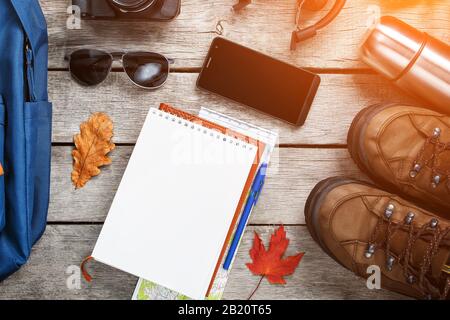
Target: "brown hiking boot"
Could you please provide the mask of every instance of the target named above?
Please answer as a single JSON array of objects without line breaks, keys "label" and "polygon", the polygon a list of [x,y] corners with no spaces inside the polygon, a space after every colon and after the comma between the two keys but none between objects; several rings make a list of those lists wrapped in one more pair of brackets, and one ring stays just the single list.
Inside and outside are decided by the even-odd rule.
[{"label": "brown hiking boot", "polygon": [[381,287],[416,298],[449,299],[450,279],[450,221],[437,216],[414,205],[393,194],[380,190],[370,184],[345,178],[330,178],[319,183],[313,190],[306,203],[305,212],[307,226],[312,236],[325,252],[346,268],[364,278],[368,278],[367,267],[374,265],[379,266],[381,273]]},{"label": "brown hiking boot", "polygon": [[388,190],[412,200],[446,218],[450,220],[450,117],[426,109],[409,106],[390,104],[371,106],[361,111],[354,120],[348,135],[348,145],[351,156],[362,170],[379,185]]}]

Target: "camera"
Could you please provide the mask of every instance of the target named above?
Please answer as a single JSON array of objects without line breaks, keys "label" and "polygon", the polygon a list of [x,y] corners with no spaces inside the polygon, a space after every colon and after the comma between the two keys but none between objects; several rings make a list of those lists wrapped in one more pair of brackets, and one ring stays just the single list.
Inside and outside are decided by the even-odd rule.
[{"label": "camera", "polygon": [[116,20],[136,20],[159,21],[167,21],[173,19],[180,13],[181,4],[181,0],[72,0],[72,5],[80,7],[81,17],[83,19]]}]

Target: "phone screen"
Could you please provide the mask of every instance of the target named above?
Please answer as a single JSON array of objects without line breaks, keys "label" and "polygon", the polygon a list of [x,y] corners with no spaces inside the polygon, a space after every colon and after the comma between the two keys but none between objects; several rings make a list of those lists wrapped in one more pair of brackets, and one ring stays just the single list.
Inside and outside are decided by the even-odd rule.
[{"label": "phone screen", "polygon": [[201,88],[228,98],[293,124],[300,125],[304,123],[321,79],[315,74],[275,59],[263,54],[221,38],[215,38],[198,80],[197,85]]}]

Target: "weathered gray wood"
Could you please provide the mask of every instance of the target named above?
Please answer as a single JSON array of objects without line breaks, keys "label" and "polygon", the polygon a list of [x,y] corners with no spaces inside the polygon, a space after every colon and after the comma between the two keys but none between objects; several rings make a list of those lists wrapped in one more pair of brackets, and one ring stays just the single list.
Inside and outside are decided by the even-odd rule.
[{"label": "weathered gray wood", "polygon": [[149,107],[158,107],[161,102],[166,102],[195,114],[203,106],[272,130],[279,131],[281,144],[345,144],[348,129],[357,112],[368,105],[385,101],[394,102],[412,103],[416,102],[380,76],[363,74],[355,75],[321,74],[322,82],[305,125],[301,127],[296,127],[215,95],[196,89],[195,85],[197,74],[176,73],[171,74],[167,84],[161,89],[154,91],[147,91],[135,87],[123,73],[112,73],[104,83],[94,88],[83,87],[71,80],[68,72],[50,72],[50,96],[54,104],[53,142],[72,142],[73,136],[79,129],[79,124],[84,121],[94,112],[103,111],[111,116],[115,124],[115,143],[135,143]]},{"label": "weathered gray wood", "polygon": [[[356,178],[365,179],[350,158],[346,149],[314,149],[282,148],[277,150],[272,160],[271,170],[269,171],[267,181],[259,201],[252,216],[251,223],[260,224],[272,224],[276,223],[293,224],[304,224],[304,219],[303,211],[306,198],[316,183],[331,176],[343,175]],[[118,147],[111,153],[113,164],[102,169],[102,173],[90,181],[83,189],[75,190],[69,177],[72,169],[71,147],[53,147],[51,198],[49,213],[49,220],[53,222],[103,222],[107,214],[132,150],[132,147]]]},{"label": "weathered gray wood", "polygon": [[[224,29],[224,36],[243,44],[268,53],[278,58],[303,66],[322,68],[346,68],[365,67],[358,59],[358,47],[367,29],[367,26],[379,10],[382,15],[393,15],[448,42],[449,38],[448,22],[449,18],[448,3],[444,1],[387,1],[369,0],[348,1],[343,11],[331,25],[320,32],[315,38],[302,43],[295,52],[289,52],[290,34],[294,30],[295,0],[253,0],[253,5],[237,15],[230,10],[236,0],[218,0],[214,1],[196,0],[182,0],[182,14],[170,23],[116,22],[83,21],[81,30],[68,30],[66,26],[68,0],[40,0],[48,20],[50,39],[50,68],[68,67],[64,60],[64,54],[82,46],[86,46],[109,49],[142,49],[162,52],[176,59],[176,67],[200,67],[212,39],[216,36],[216,25],[220,20]],[[306,12],[304,25],[308,25],[325,15],[325,9],[315,14]]]},{"label": "weathered gray wood", "polygon": [[[96,262],[89,263],[88,268],[94,279],[92,283],[88,284],[82,280],[81,290],[67,288],[66,281],[70,274],[65,273],[70,265],[78,266],[83,258],[91,253],[100,230],[101,226],[48,226],[46,233],[34,249],[29,263],[18,272],[0,284],[0,299],[130,299],[137,279],[134,277]],[[302,251],[307,253],[294,275],[287,277],[287,285],[283,286],[270,285],[265,280],[254,298],[261,299],[400,299],[405,297],[385,290],[368,290],[365,285],[365,281],[356,277],[349,271],[337,264],[334,260],[323,253],[310,237],[306,227],[286,227],[288,236],[291,240],[287,254],[293,254]],[[245,263],[250,261],[248,254],[253,236],[253,231],[260,233],[262,238],[266,242],[275,228],[271,227],[249,227],[246,233],[225,292],[224,299],[246,299],[256,284],[259,278],[251,274],[245,267]]]},{"label": "weathered gray wood", "polygon": [[[133,50],[142,49],[160,52],[176,59],[176,68],[200,67],[210,43],[216,35],[216,25],[220,20],[226,37],[300,66],[331,69],[366,68],[358,59],[357,48],[377,5],[381,7],[381,13],[394,15],[448,42],[450,37],[448,4],[444,1],[382,1],[376,0],[348,1],[341,15],[315,38],[301,44],[296,52],[289,52],[289,39],[293,26],[295,0],[253,0],[252,6],[236,16],[230,9],[236,0],[183,0],[182,14],[171,23],[83,22],[81,30],[67,30],[66,25],[68,0],[40,0],[48,21],[50,40],[50,69],[68,68],[63,55],[81,47]],[[50,75],[50,96],[54,103],[53,143],[69,143],[80,125],[92,112],[103,111],[108,113],[115,122],[115,142],[134,144],[149,107],[166,102],[195,113],[203,106],[280,132],[281,144],[310,145],[345,144],[348,127],[356,113],[366,105],[386,101],[409,103],[415,102],[379,76],[364,74],[322,74],[322,83],[307,122],[303,128],[295,128],[223,99],[195,89],[196,74],[171,74],[167,85],[160,90],[149,92],[135,88],[123,73],[112,73],[105,83],[95,88],[83,88],[71,80],[68,72],[52,71]],[[103,222],[132,150],[132,146],[120,146],[112,153],[113,165],[106,168],[82,190],[75,191],[71,184],[70,175],[72,168],[71,147],[55,146],[53,150],[52,192],[49,215],[50,226],[43,238],[35,248],[29,264],[0,285],[0,299],[129,299],[137,278],[97,263],[89,265],[96,279],[92,284],[83,283],[81,290],[70,290],[66,288],[67,267],[78,263],[91,252],[101,227],[96,225],[76,225],[77,222]],[[250,222],[254,224],[304,224],[303,207],[310,190],[321,179],[337,174],[365,179],[353,163],[345,149],[281,148],[273,160],[279,164],[279,170],[269,176],[260,201]],[[304,226],[287,227],[291,243],[289,253],[306,250],[306,255],[299,268],[285,286],[271,286],[265,280],[255,298],[280,299],[361,299],[403,298],[387,291],[369,291],[363,282],[325,255],[312,240]],[[258,280],[246,268],[253,230],[257,230],[266,241],[274,228],[261,226],[248,228],[225,294],[226,299],[246,298]],[[324,15],[324,11],[307,15],[310,21]],[[57,224],[63,222],[75,223],[70,225]]]}]

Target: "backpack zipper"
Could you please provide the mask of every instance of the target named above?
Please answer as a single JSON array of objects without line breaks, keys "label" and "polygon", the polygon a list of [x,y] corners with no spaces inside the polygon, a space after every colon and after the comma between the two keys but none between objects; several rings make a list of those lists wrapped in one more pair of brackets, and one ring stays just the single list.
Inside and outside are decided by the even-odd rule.
[{"label": "backpack zipper", "polygon": [[33,53],[28,39],[26,39],[25,47],[26,69],[26,75],[28,90],[28,95],[29,99],[32,103],[36,101],[36,97],[34,89],[34,80],[33,59]]}]

